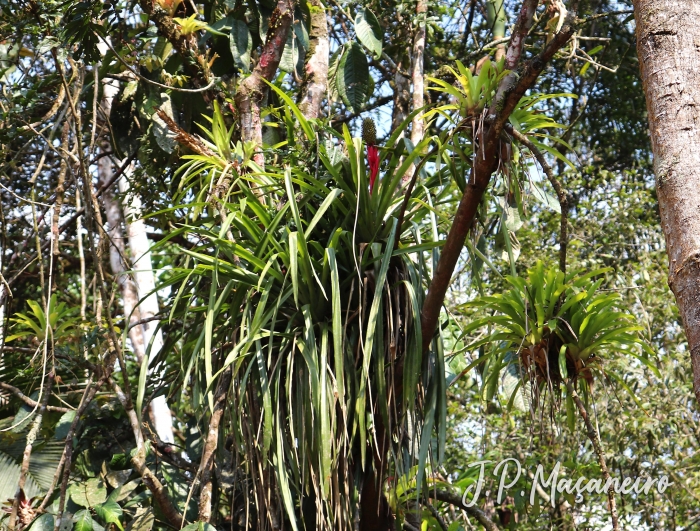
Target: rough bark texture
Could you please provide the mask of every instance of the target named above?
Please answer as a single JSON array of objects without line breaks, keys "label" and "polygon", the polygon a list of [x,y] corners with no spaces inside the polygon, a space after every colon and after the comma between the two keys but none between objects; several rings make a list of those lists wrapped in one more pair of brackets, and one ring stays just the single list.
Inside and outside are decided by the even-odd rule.
[{"label": "rough bark texture", "polygon": [[228,393],[231,384],[232,374],[232,367],[230,366],[222,373],[216,389],[214,409],[211,416],[203,450],[200,467],[201,486],[198,506],[199,512],[199,521],[209,522],[212,514],[213,474],[218,443],[220,436],[219,432],[220,424],[226,408]]},{"label": "rough bark texture", "polygon": [[693,382],[696,398],[700,403],[700,2],[684,0],[634,0],[637,29],[637,47],[646,98],[662,227],[664,232],[669,260],[669,285],[675,295],[687,336],[693,368]]},{"label": "rough bark texture", "polygon": [[[410,80],[401,74],[402,63],[398,62],[398,67],[394,76],[394,81],[395,85],[394,89],[392,117],[392,131],[399,129],[400,125],[407,117],[409,113],[409,107],[411,99],[410,86]],[[403,131],[400,135],[403,136]]]},{"label": "rough bark texture", "polygon": [[329,51],[328,28],[325,9],[320,0],[309,0],[311,29],[309,34],[310,48],[305,65],[305,77],[301,89],[301,97],[300,108],[306,118],[314,119],[319,117],[321,104],[326,94],[329,62]]},{"label": "rough bark texture", "polygon": [[[262,146],[262,125],[260,113],[260,107],[268,88],[265,80],[270,81],[277,71],[291,26],[294,5],[292,0],[279,0],[276,7],[271,16],[265,43],[259,60],[251,75],[244,80],[239,86],[235,96],[236,108],[239,120],[242,140],[254,142],[256,146]],[[263,153],[257,152],[252,159],[260,166],[264,165]]]}]

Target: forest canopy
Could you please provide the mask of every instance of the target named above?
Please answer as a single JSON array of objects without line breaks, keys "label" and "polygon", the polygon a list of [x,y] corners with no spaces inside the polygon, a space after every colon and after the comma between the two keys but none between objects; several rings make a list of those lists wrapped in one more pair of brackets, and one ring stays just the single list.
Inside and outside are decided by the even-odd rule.
[{"label": "forest canopy", "polygon": [[636,51],[661,45],[650,0],[527,0],[0,0],[0,529],[40,531],[262,530],[689,529],[700,521],[700,420],[690,352],[700,395],[700,298],[684,253],[700,256],[672,224],[697,208],[691,186],[673,184],[679,157],[665,150],[660,107],[649,101],[656,85],[653,59]]}]

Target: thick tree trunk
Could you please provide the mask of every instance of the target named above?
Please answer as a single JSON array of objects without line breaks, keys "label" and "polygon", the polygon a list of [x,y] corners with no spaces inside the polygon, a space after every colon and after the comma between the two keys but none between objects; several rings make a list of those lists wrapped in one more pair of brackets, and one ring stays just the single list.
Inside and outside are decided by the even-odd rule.
[{"label": "thick tree trunk", "polygon": [[669,284],[675,295],[687,336],[694,375],[693,382],[696,397],[700,403],[700,2],[693,0],[634,0],[637,29],[637,47],[647,104],[662,228],[665,236],[669,261]]},{"label": "thick tree trunk", "polygon": [[325,8],[320,0],[310,0],[309,5],[311,12],[311,30],[309,34],[310,48],[305,65],[305,78],[300,90],[301,94],[300,108],[306,118],[314,119],[319,117],[321,104],[326,94],[329,62],[329,49],[328,28]]}]

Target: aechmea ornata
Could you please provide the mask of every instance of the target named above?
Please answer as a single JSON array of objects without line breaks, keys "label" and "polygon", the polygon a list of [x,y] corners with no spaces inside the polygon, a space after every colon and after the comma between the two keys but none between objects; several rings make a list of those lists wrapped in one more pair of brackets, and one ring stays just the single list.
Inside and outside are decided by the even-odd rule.
[{"label": "aechmea ornata", "polygon": [[373,119],[368,117],[363,120],[362,127],[362,138],[367,147],[367,159],[370,172],[369,182],[370,194],[373,191],[374,185],[379,169],[379,153],[376,144],[376,127]]}]

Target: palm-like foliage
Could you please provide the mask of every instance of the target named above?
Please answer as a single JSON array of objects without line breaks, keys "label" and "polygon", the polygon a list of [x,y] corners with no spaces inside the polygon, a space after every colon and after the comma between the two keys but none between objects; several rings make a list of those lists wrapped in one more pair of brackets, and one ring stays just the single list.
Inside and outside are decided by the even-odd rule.
[{"label": "palm-like foliage", "polygon": [[[187,235],[194,244],[183,248],[184,258],[167,283],[173,287],[170,315],[187,323],[180,336],[169,341],[182,356],[181,382],[193,382],[191,396],[186,397],[203,416],[213,405],[217,381],[230,372],[232,378],[229,433],[233,460],[241,477],[236,486],[261,521],[279,521],[281,507],[292,528],[297,528],[301,513],[307,528],[351,528],[355,502],[365,482],[384,484],[383,478],[408,473],[413,463],[423,470],[437,429],[439,449],[444,445],[445,385],[441,348],[423,357],[419,315],[426,273],[421,251],[435,247],[432,228],[421,219],[430,200],[417,198],[410,204],[401,228],[397,216],[405,195],[402,179],[421,151],[394,135],[383,149],[383,176],[370,195],[362,141],[344,129],[342,137],[329,130],[314,130],[289,100],[283,120],[305,135],[300,143],[287,142],[285,159],[300,161],[292,166],[267,167],[264,171],[230,147],[230,134],[215,113],[207,155],[194,155],[180,181],[203,199],[198,189],[229,179],[226,193],[209,195],[214,206],[201,203],[175,235]],[[390,470],[382,467],[387,455],[394,455]]]}]

